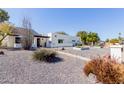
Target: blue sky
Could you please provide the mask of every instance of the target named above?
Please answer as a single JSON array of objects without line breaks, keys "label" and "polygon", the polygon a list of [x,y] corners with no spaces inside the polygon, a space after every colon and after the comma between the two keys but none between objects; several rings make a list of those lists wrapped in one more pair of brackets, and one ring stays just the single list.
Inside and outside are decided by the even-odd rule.
[{"label": "blue sky", "polygon": [[9,13],[10,17],[10,20],[8,20],[17,26],[22,26],[22,21],[23,17],[27,17],[31,20],[32,26],[33,29],[40,33],[45,33],[53,32],[64,31],[70,35],[75,36],[78,31],[83,30],[95,32],[97,32],[102,40],[104,40],[107,38],[114,38],[118,37],[118,33],[121,32],[123,37],[124,35],[124,9],[106,9],[108,8],[103,9],[97,8],[99,9],[89,8],[80,8],[82,9],[76,8],[67,8],[69,9],[63,8],[55,8],[57,9],[51,8],[31,8],[27,9],[23,8],[11,8],[7,9],[3,9],[5,10]]}]

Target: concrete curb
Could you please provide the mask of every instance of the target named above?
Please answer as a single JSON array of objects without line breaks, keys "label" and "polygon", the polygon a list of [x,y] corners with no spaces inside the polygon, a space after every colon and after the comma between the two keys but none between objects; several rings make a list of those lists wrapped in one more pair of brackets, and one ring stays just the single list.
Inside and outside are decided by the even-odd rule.
[{"label": "concrete curb", "polygon": [[84,57],[72,54],[59,51],[57,51],[58,53],[63,54],[69,56],[70,56],[81,59],[81,60],[90,61],[91,59]]}]

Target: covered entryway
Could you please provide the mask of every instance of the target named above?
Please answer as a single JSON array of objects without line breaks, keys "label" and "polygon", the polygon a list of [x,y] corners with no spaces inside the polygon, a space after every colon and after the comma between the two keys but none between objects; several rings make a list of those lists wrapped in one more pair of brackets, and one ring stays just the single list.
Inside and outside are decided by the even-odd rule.
[{"label": "covered entryway", "polygon": [[37,38],[37,47],[41,47],[40,44],[40,38]]},{"label": "covered entryway", "polygon": [[34,45],[37,47],[47,47],[47,40],[49,37],[48,36],[36,35],[34,37]]}]

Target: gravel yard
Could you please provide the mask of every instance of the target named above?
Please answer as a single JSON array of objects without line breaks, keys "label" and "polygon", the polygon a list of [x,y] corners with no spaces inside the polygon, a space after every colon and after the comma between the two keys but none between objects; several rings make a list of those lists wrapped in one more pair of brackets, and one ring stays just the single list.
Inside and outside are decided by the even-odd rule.
[{"label": "gravel yard", "polygon": [[53,49],[64,52],[72,54],[77,55],[88,58],[92,58],[96,57],[101,56],[101,57],[105,55],[109,55],[110,53],[110,49],[108,48],[91,48],[88,50],[75,50],[71,47],[66,47],[65,50],[61,50],[61,48],[53,48]]},{"label": "gravel yard", "polygon": [[[82,69],[85,63],[86,62],[79,59],[75,58],[68,57],[70,56],[62,55],[57,55],[62,58],[63,58],[63,60],[59,62],[55,63],[48,63],[40,62],[42,63],[32,60],[31,55],[32,55],[32,51],[17,50],[17,51],[4,50],[5,54],[5,55],[2,56],[1,54],[0,59],[0,83],[9,84],[29,84],[78,84],[85,83],[83,84],[91,83],[95,83],[95,81],[93,77],[87,78],[83,73]],[[87,53],[86,55],[88,55]]]}]

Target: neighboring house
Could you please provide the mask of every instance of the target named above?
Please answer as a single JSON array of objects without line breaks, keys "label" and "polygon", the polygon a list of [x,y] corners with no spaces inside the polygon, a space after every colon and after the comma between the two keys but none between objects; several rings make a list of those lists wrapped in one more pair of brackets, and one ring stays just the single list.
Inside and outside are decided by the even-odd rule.
[{"label": "neighboring house", "polygon": [[68,47],[77,46],[75,45],[80,44],[80,38],[78,37],[66,35],[64,35],[56,33],[48,33],[49,39],[49,43],[47,43],[47,46],[52,47]]},{"label": "neighboring house", "polygon": [[[26,33],[26,29],[18,27],[17,27],[12,31],[12,35],[11,36],[7,36],[4,40],[3,39],[2,46],[13,48],[22,48],[22,42],[21,41],[23,37],[24,37],[27,32]],[[33,36],[32,47],[36,48],[39,47],[47,47],[48,38],[50,38],[48,36],[44,36],[40,34],[39,35],[36,31],[32,30],[32,32],[31,32]]]}]

